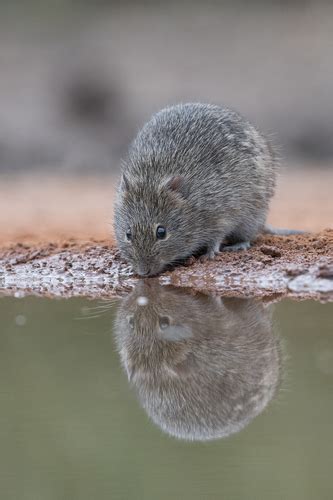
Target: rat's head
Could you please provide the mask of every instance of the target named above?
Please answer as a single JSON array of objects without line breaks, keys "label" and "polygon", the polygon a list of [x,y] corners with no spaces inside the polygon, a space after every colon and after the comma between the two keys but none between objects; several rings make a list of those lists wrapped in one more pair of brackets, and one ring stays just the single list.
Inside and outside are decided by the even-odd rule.
[{"label": "rat's head", "polygon": [[174,264],[190,255],[193,251],[194,240],[196,236],[193,227],[193,211],[189,208],[187,180],[181,176],[172,176],[156,185],[132,180],[123,175],[119,190],[118,200],[115,209],[115,231],[117,240],[122,256],[130,262],[135,272],[143,276],[155,275],[161,272],[170,264]]}]

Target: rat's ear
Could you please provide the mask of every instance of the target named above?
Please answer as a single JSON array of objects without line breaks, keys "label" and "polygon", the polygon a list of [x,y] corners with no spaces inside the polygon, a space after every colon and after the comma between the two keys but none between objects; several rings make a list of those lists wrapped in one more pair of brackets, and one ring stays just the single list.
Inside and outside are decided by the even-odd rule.
[{"label": "rat's ear", "polygon": [[180,194],[181,196],[186,197],[187,197],[189,192],[186,179],[182,176],[178,175],[177,176],[173,176],[169,178],[164,182],[163,183],[163,187]]},{"label": "rat's ear", "polygon": [[121,179],[120,186],[120,190],[124,192],[129,191],[130,187],[130,185],[128,179],[125,174],[123,174]]}]

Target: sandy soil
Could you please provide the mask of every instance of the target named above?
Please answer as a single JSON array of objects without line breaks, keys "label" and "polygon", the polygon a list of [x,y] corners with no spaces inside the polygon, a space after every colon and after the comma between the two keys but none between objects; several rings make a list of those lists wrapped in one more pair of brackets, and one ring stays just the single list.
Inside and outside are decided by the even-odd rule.
[{"label": "sandy soil", "polygon": [[[83,239],[108,239],[112,237],[112,209],[116,180],[112,178],[51,178],[41,176],[0,179],[0,245],[11,242],[42,241],[46,242],[70,238]],[[327,228],[333,228],[333,169],[321,170],[293,170],[289,173],[282,174],[279,180],[277,192],[272,204],[268,220],[271,224],[282,227],[305,229],[311,231],[317,231]]]}]

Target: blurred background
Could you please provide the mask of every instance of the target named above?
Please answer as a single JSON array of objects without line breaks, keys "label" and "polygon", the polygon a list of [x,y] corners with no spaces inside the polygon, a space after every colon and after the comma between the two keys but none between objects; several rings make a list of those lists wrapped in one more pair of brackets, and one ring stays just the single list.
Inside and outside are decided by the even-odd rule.
[{"label": "blurred background", "polygon": [[181,101],[200,101],[225,104],[236,109],[251,120],[277,144],[286,169],[272,214],[273,223],[316,229],[333,224],[331,196],[333,145],[333,4],[328,1],[285,0],[275,1],[169,1],[43,0],[0,0],[0,192],[0,237],[4,240],[39,234],[45,237],[47,231],[66,235],[64,215],[57,212],[63,208],[74,235],[80,235],[88,225],[93,226],[97,237],[106,235],[106,220],[111,217],[114,182],[105,183],[105,176],[118,175],[120,160],[137,130],[150,115],[166,105]]}]

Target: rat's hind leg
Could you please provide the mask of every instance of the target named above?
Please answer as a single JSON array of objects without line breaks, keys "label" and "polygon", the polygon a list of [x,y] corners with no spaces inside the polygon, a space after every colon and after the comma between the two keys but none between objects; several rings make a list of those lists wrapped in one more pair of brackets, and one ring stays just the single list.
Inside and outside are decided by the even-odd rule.
[{"label": "rat's hind leg", "polygon": [[221,248],[221,251],[235,251],[246,250],[250,248],[252,242],[255,238],[258,232],[258,225],[248,225],[250,224],[244,225],[244,224],[237,227],[237,229],[233,231],[226,237]]},{"label": "rat's hind leg", "polygon": [[230,245],[226,245],[222,246],[221,251],[236,251],[245,250],[249,249],[251,245],[250,241],[243,241]]}]

